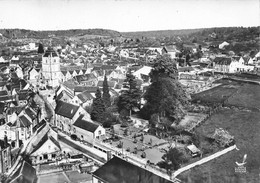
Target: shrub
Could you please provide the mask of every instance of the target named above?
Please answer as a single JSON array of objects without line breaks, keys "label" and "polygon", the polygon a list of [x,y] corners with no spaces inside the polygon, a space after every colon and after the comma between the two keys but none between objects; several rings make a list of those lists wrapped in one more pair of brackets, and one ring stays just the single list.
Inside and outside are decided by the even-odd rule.
[{"label": "shrub", "polygon": [[146,158],[146,153],[144,151],[141,155],[142,158]]}]

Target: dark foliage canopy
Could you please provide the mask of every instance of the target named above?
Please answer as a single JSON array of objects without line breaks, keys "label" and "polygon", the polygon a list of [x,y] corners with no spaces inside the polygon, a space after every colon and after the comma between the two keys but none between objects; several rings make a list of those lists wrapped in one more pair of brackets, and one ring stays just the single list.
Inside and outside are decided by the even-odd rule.
[{"label": "dark foliage canopy", "polygon": [[112,104],[111,103],[110,97],[111,97],[109,93],[109,88],[106,75],[105,74],[103,85],[103,100],[106,107],[108,107]]},{"label": "dark foliage canopy", "polygon": [[105,110],[105,105],[103,100],[101,96],[101,92],[98,87],[95,95],[96,97],[93,101],[92,107],[91,118],[91,119],[99,122],[103,122],[103,118]]},{"label": "dark foliage canopy", "polygon": [[162,159],[165,161],[162,161],[157,164],[158,166],[167,170],[175,170],[179,169],[181,164],[187,162],[187,160],[182,152],[181,152],[176,148],[171,148],[167,153],[162,156]]},{"label": "dark foliage canopy", "polygon": [[123,111],[131,112],[134,108],[139,108],[141,96],[141,92],[139,88],[137,87],[137,83],[135,77],[130,73],[128,73],[127,76],[126,81],[125,79],[124,89],[118,99],[118,103],[117,104],[119,113],[121,113]]},{"label": "dark foliage canopy", "polygon": [[168,55],[158,56],[155,60],[152,71],[151,70],[150,76],[152,84],[148,88],[143,98],[147,101],[145,105],[142,109],[141,114],[145,119],[150,119],[151,115],[158,113],[160,116],[166,117],[172,120],[177,120],[181,118],[184,114],[184,109],[188,102],[189,97],[186,92],[178,81],[178,71],[174,62],[173,62]]},{"label": "dark foliage canopy", "polygon": [[44,49],[43,44],[39,43],[38,52],[40,54],[44,53]]}]

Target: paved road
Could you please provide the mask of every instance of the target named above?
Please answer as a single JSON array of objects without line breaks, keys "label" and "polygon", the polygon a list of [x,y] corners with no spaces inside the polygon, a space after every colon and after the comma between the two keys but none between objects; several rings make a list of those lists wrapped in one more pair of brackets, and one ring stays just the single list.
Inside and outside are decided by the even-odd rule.
[{"label": "paved road", "polygon": [[90,151],[83,147],[79,145],[75,142],[73,140],[69,140],[67,137],[60,135],[58,135],[58,140],[59,140],[64,143],[83,153],[87,155],[91,158],[92,158],[102,164],[106,163],[106,160],[105,159]]}]

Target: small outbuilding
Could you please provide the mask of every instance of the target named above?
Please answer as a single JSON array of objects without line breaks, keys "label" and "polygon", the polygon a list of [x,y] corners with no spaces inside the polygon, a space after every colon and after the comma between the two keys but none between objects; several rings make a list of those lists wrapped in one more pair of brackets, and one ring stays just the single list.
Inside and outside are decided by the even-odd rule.
[{"label": "small outbuilding", "polygon": [[193,144],[189,145],[188,144],[187,148],[189,151],[192,157],[195,157],[201,155],[201,151]]}]

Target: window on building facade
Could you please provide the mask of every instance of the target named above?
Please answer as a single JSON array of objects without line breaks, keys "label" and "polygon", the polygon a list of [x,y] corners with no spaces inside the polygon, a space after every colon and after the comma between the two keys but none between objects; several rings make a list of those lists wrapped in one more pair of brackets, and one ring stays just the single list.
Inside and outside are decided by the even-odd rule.
[{"label": "window on building facade", "polygon": [[44,154],[43,157],[44,159],[48,159],[48,155],[46,154]]}]

